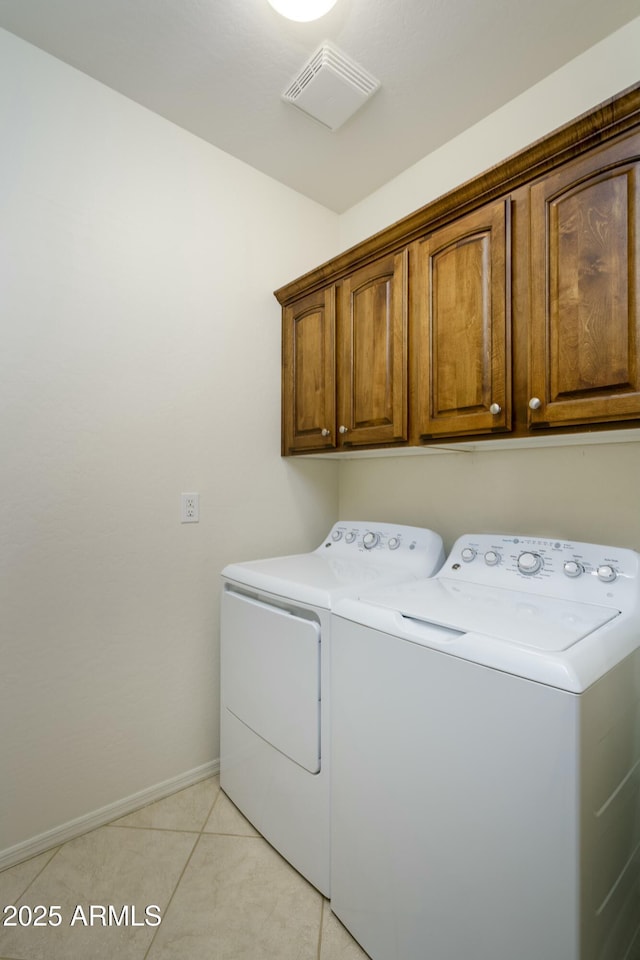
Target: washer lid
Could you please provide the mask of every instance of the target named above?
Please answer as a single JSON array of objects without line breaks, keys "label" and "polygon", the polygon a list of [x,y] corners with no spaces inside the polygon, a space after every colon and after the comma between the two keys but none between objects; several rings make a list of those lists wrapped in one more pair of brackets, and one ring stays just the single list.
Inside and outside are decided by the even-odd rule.
[{"label": "washer lid", "polygon": [[559,652],[567,649],[619,615],[620,611],[615,608],[567,600],[495,587],[438,578],[405,583],[366,600],[374,606],[391,607],[406,618],[438,625],[458,631],[479,633],[509,643],[545,652]]}]

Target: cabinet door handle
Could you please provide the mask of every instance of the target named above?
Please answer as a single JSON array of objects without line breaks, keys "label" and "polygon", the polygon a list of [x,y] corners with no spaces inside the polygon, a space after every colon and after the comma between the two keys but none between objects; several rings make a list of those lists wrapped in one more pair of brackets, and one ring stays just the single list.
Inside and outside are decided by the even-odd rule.
[{"label": "cabinet door handle", "polygon": [[491,414],[496,415],[500,414],[502,412],[502,408],[500,404],[494,402],[494,403],[491,404],[489,409]]},{"label": "cabinet door handle", "polygon": [[326,437],[330,436],[331,431],[329,429],[325,428],[324,427],[321,431],[321,435],[324,437]]},{"label": "cabinet door handle", "polygon": [[529,402],[529,408],[532,410],[536,410],[538,409],[543,405],[540,399],[536,397],[532,397]]},{"label": "cabinet door handle", "polygon": [[339,429],[339,433],[342,434],[346,434],[348,431],[348,427],[344,425],[340,425]]}]

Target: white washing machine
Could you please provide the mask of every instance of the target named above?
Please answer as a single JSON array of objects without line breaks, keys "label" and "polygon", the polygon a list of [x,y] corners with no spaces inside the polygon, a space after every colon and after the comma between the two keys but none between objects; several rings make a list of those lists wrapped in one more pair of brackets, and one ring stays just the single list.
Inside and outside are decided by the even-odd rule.
[{"label": "white washing machine", "polygon": [[221,607],[221,787],[250,821],[291,864],[325,895],[329,895],[330,875],[329,778],[330,671],[331,609],[338,598],[402,581],[431,575],[445,560],[441,538],[432,531],[414,527],[344,521],[335,524],[322,544],[312,553],[233,564],[224,568]]},{"label": "white washing machine", "polygon": [[436,577],[383,590],[367,601],[344,600],[336,605],[332,634],[332,839],[331,908],[374,960],[632,960],[640,959],[640,601],[639,556],[634,551],[572,542],[490,535],[461,537]]}]

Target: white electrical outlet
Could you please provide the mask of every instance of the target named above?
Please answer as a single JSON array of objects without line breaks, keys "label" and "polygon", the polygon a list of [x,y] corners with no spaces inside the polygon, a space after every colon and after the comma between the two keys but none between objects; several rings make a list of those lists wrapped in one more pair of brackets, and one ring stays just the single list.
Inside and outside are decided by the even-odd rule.
[{"label": "white electrical outlet", "polygon": [[199,522],[199,493],[181,493],[181,523],[190,523]]}]

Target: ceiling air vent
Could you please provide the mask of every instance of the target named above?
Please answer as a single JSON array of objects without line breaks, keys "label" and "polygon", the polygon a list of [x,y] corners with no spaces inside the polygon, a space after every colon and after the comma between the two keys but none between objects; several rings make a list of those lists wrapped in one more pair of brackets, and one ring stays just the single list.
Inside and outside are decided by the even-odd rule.
[{"label": "ceiling air vent", "polygon": [[294,105],[333,131],[337,129],[363,105],[376,91],[380,85],[379,81],[330,43],[324,42],[281,96],[284,100]]}]

